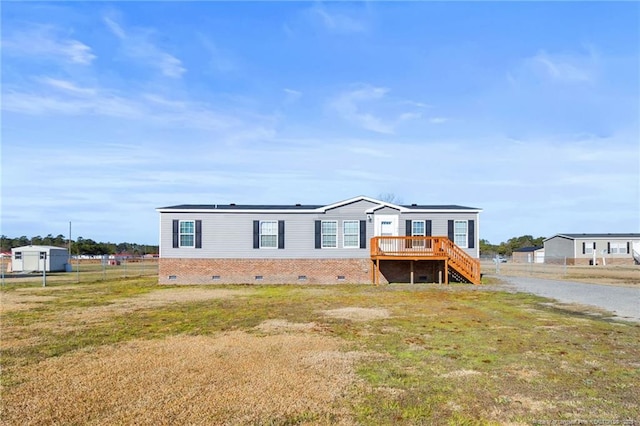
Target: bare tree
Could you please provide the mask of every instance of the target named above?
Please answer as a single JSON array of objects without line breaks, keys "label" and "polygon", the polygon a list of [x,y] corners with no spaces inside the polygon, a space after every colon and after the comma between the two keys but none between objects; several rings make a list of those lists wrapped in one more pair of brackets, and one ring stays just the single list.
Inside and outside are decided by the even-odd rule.
[{"label": "bare tree", "polygon": [[394,204],[402,204],[403,202],[401,198],[397,196],[393,193],[380,193],[377,198],[382,201]]}]

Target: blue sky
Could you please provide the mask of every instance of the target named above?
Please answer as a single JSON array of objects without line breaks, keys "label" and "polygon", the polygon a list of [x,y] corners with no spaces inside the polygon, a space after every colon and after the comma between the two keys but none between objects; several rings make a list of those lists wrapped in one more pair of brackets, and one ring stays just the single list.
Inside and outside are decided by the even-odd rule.
[{"label": "blue sky", "polygon": [[391,193],[399,203],[456,204],[481,208],[480,237],[495,244],[520,235],[547,236],[569,232],[640,232],[640,4],[636,2],[363,2],[2,2],[2,10],[2,234],[12,237],[67,233],[71,221],[73,235],[100,241],[158,243],[158,207],[188,203],[329,204],[363,194],[374,198]]}]

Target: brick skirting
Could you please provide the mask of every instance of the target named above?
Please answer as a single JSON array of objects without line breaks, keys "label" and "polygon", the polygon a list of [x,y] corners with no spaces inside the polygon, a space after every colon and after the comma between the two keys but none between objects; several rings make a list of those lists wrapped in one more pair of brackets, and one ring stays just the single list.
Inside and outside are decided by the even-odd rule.
[{"label": "brick skirting", "polygon": [[[249,259],[188,259],[160,258],[159,263],[159,284],[166,284],[340,284],[347,283],[370,284],[372,271],[374,265],[371,259]],[[380,284],[392,282],[410,282],[411,261],[384,260],[380,264]],[[442,277],[444,263],[437,261],[414,261],[414,282],[437,282],[439,273]]]},{"label": "brick skirting", "polygon": [[159,284],[228,284],[330,284],[353,283],[370,283],[371,259],[173,259],[161,258],[159,264]]}]

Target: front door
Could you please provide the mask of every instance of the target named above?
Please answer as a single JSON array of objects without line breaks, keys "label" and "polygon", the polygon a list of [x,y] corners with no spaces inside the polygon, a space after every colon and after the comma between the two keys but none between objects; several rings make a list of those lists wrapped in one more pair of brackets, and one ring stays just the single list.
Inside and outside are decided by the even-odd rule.
[{"label": "front door", "polygon": [[[374,230],[375,236],[398,236],[398,215],[375,215],[375,219]],[[384,251],[394,251],[396,240],[380,240],[380,249]]]}]

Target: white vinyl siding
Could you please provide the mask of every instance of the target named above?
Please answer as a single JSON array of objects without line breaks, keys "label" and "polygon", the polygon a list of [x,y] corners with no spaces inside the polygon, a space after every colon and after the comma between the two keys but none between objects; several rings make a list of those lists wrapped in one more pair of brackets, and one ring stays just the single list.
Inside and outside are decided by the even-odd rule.
[{"label": "white vinyl siding", "polygon": [[458,246],[465,249],[468,245],[468,221],[460,221],[456,220],[454,223],[454,243]]},{"label": "white vinyl siding", "polygon": [[337,221],[322,221],[321,226],[321,234],[322,248],[337,248]]},{"label": "white vinyl siding", "polygon": [[356,220],[354,221],[343,221],[343,248],[360,248],[360,222]]},{"label": "white vinyl siding", "polygon": [[260,248],[277,248],[278,240],[278,221],[264,221],[260,223]]},{"label": "white vinyl siding", "polygon": [[179,221],[179,247],[195,247],[195,221],[191,220],[187,221]]}]

